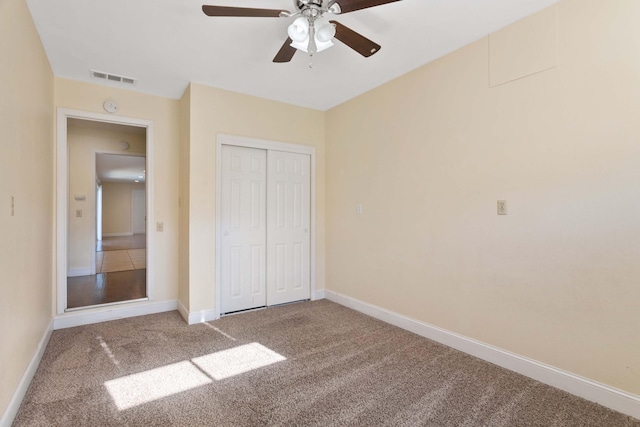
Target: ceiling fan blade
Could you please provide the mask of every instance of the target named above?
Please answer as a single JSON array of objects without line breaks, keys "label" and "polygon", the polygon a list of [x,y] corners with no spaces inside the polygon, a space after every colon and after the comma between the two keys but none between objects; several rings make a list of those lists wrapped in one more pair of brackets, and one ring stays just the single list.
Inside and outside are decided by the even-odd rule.
[{"label": "ceiling fan blade", "polygon": [[347,13],[359,10],[378,6],[399,1],[401,0],[335,0],[329,3],[329,7],[335,3],[336,3],[340,6],[341,14]]},{"label": "ceiling fan blade", "polygon": [[290,62],[297,50],[297,49],[291,46],[292,40],[291,38],[288,38],[282,46],[281,48],[274,58],[272,62],[279,63],[283,63]]},{"label": "ceiling fan blade", "polygon": [[285,10],[265,9],[247,8],[235,7],[217,6],[203,5],[202,8],[203,12],[208,16],[215,16],[219,17],[223,16],[228,17],[280,17],[280,13],[289,13]]},{"label": "ceiling fan blade", "polygon": [[335,25],[336,31],[335,38],[345,44],[365,57],[369,57],[378,52],[381,48],[381,46],[358,33],[343,25],[336,21],[330,21],[330,23]]}]

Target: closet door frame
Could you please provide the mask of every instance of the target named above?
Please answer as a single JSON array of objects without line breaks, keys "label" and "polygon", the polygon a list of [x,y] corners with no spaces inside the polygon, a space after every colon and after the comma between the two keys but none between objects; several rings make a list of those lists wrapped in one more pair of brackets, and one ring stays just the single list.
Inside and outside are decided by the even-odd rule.
[{"label": "closet door frame", "polygon": [[310,277],[310,294],[311,300],[317,300],[316,294],[316,151],[315,147],[302,145],[223,134],[217,134],[216,143],[216,198],[215,239],[216,247],[215,264],[216,268],[215,299],[215,318],[219,318],[221,314],[221,248],[222,226],[220,221],[221,215],[222,158],[221,153],[223,145],[236,146],[266,150],[274,150],[309,155],[311,164],[310,173]]}]

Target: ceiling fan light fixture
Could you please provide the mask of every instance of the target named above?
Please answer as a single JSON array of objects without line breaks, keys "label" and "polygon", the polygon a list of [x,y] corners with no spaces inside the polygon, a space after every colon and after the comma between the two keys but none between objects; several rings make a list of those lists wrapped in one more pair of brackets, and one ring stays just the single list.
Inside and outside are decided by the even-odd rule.
[{"label": "ceiling fan light fixture", "polygon": [[[328,19],[320,17],[313,21],[313,32],[308,17],[298,17],[288,28],[288,34],[292,41],[291,46],[308,54],[312,49],[314,53],[323,51],[333,46],[332,40],[337,32],[335,26],[328,21]],[[312,33],[316,47],[310,48],[311,42],[310,37]]]},{"label": "ceiling fan light fixture", "polygon": [[309,23],[307,19],[303,17],[298,17],[288,28],[288,35],[294,42],[298,43],[302,43],[308,40],[309,34]]},{"label": "ceiling fan light fixture", "polygon": [[[305,51],[311,57],[316,53],[325,50],[333,46],[332,39],[336,38],[353,50],[365,57],[369,57],[376,53],[380,50],[380,46],[362,35],[334,20],[329,21],[324,15],[337,15],[375,7],[397,2],[402,0],[293,0],[294,8],[291,12],[280,9],[268,9],[245,7],[203,5],[202,10],[205,15],[213,17],[264,17],[297,18],[287,29],[288,37],[274,58],[273,63],[286,63],[291,61],[297,50]],[[104,77],[105,73],[97,73]]]},{"label": "ceiling fan light fixture", "polygon": [[342,11],[340,6],[338,3],[334,3],[328,8],[327,12],[333,14],[340,14]]},{"label": "ceiling fan light fixture", "polygon": [[316,41],[322,43],[330,42],[335,36],[336,32],[335,26],[330,23],[326,18],[319,18],[314,23],[316,32],[315,30]]},{"label": "ceiling fan light fixture", "polygon": [[335,45],[333,43],[331,40],[325,42],[318,40],[317,36],[316,39],[316,50],[317,52],[321,52]]},{"label": "ceiling fan light fixture", "polygon": [[[323,42],[318,40],[317,36],[315,39],[316,43],[316,48],[315,53],[321,52],[335,45],[331,41]],[[290,45],[295,48],[308,54],[309,38],[301,42],[293,41]]]},{"label": "ceiling fan light fixture", "polygon": [[306,53],[308,50],[308,39],[300,42],[293,40],[291,44],[290,45],[295,48]]}]

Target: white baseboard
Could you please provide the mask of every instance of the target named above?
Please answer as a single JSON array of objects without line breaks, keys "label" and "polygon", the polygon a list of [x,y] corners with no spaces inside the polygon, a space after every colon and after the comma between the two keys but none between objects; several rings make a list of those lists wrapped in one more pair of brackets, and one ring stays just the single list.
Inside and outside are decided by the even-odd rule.
[{"label": "white baseboard", "polygon": [[177,303],[178,305],[178,310],[181,315],[185,321],[185,322],[189,323],[189,315],[188,311],[184,306],[180,300],[179,299]]},{"label": "white baseboard", "polygon": [[45,350],[53,331],[53,319],[49,324],[42,337],[31,360],[24,373],[4,413],[0,419],[0,427],[7,427],[11,426],[17,414],[21,404],[40,363]]},{"label": "white baseboard", "polygon": [[89,268],[83,268],[81,269],[69,269],[67,272],[67,277],[71,277],[86,276],[91,275],[91,269]]},{"label": "white baseboard", "polygon": [[510,370],[578,396],[630,416],[640,419],[640,396],[629,393],[519,355],[443,329],[399,314],[326,289],[326,298],[341,305],[348,307],[388,323],[451,347]]},{"label": "white baseboard", "polygon": [[190,325],[192,325],[206,322],[219,319],[219,315],[216,315],[215,310],[204,310],[190,313],[184,306],[181,301],[178,301],[178,310],[182,316],[185,321]]},{"label": "white baseboard", "polygon": [[216,320],[220,317],[216,315],[215,310],[201,310],[203,311],[193,312],[189,313],[188,318],[188,324],[191,325],[202,323],[214,320]]},{"label": "white baseboard", "polygon": [[53,327],[55,330],[108,321],[145,315],[177,310],[178,306],[176,299],[158,302],[150,301],[118,305],[78,311],[69,312],[53,317]]},{"label": "white baseboard", "polygon": [[125,232],[121,233],[104,233],[103,232],[102,237],[123,237],[132,236],[133,234],[133,232]]},{"label": "white baseboard", "polygon": [[311,300],[314,301],[318,300],[325,299],[325,290],[323,289],[319,289],[321,290],[316,290],[312,296]]}]

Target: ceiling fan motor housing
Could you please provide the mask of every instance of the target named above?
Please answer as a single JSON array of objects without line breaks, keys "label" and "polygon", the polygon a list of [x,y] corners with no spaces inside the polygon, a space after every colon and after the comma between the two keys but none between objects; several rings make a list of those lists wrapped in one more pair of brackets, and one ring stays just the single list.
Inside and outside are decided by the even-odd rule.
[{"label": "ceiling fan motor housing", "polygon": [[315,6],[319,8],[322,8],[322,0],[294,0],[295,7],[299,10],[301,10],[307,7],[311,6]]}]

